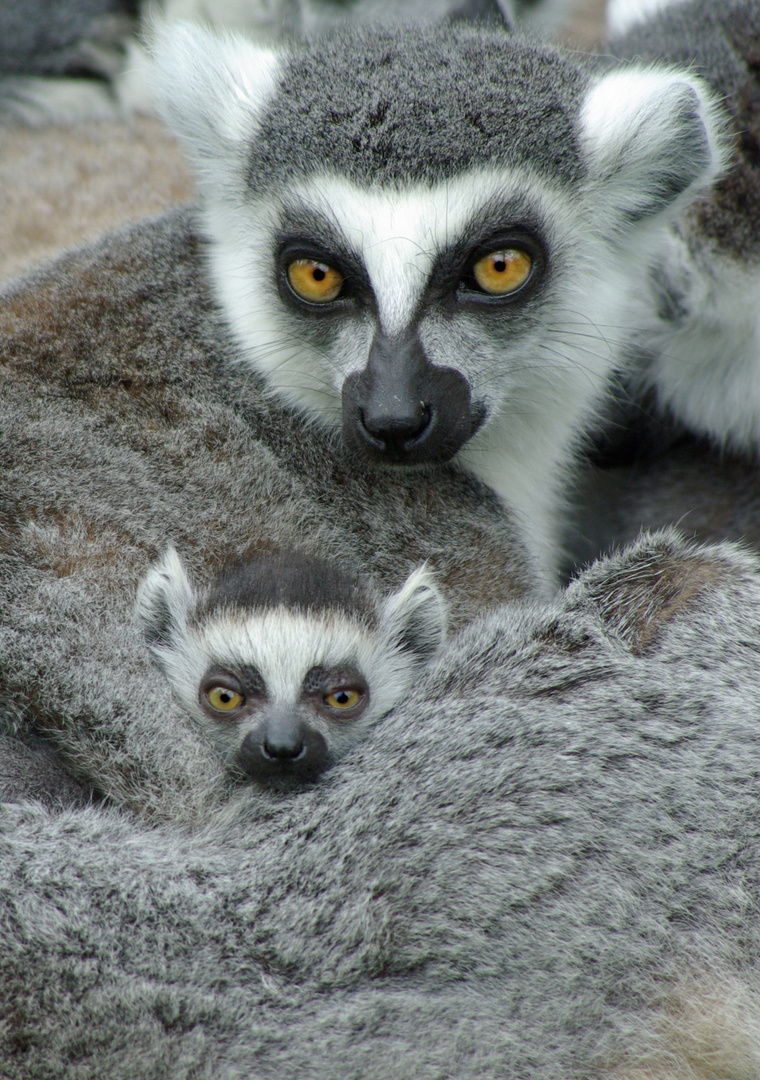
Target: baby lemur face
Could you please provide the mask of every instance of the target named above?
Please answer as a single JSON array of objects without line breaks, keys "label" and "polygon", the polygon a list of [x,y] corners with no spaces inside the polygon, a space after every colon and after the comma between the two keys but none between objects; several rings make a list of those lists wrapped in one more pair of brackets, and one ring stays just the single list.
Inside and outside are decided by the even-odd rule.
[{"label": "baby lemur face", "polygon": [[152,654],[181,702],[212,740],[231,769],[249,780],[278,785],[312,781],[352,747],[375,722],[393,708],[410,686],[420,666],[437,650],[446,630],[443,603],[429,573],[423,568],[413,572],[399,591],[383,599],[367,584],[320,560],[290,553],[264,557],[227,568],[205,595],[195,594],[177,553],[170,549],[148,574],[139,591],[137,610]]}]

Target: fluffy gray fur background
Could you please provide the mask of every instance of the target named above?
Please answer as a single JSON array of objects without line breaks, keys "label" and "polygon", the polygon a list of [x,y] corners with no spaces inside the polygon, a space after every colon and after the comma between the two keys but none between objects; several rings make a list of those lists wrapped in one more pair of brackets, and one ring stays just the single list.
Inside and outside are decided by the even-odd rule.
[{"label": "fluffy gray fur background", "polygon": [[10,1080],[69,1078],[234,1080],[255,1077],[385,1080],[616,1078],[752,1078],[760,1074],[757,776],[760,772],[760,656],[756,632],[760,582],[758,562],[729,547],[695,550],[666,534],[594,568],[552,606],[517,604],[467,627],[405,702],[316,787],[286,798],[246,790],[196,832],[140,825],[123,814],[96,808],[53,813],[33,804],[3,807],[0,884],[0,1072]]},{"label": "fluffy gray fur background", "polygon": [[[760,1062],[757,776],[760,676],[758,563],[735,548],[695,549],[668,533],[596,565],[548,607],[528,599],[534,577],[505,516],[487,492],[451,468],[389,478],[349,461],[337,443],[270,401],[241,368],[208,298],[191,221],[183,211],[103,242],[14,287],[0,298],[3,391],[0,511],[0,689],[6,702],[0,750],[21,770],[0,769],[5,796],[46,794],[50,807],[31,801],[0,808],[0,1075],[11,1080],[205,1080],[254,1078],[360,1080],[758,1080]],[[209,577],[224,559],[293,541],[394,584],[425,557],[436,567],[460,625],[506,598],[515,602],[466,627],[410,698],[317,786],[287,797],[228,785],[218,762],[175,707],[130,623],[135,584],[148,564],[170,539],[189,555],[195,575]],[[51,792],[46,745],[56,745],[68,767],[122,807],[55,808],[56,800],[81,804],[88,790],[61,774]]]}]

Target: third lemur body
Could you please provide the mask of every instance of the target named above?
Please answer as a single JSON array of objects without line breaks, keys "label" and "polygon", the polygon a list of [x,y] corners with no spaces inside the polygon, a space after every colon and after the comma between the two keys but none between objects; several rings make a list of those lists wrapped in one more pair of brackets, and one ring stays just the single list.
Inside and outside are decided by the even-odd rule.
[{"label": "third lemur body", "polygon": [[166,119],[189,148],[198,173],[215,291],[244,356],[274,394],[342,436],[352,452],[378,465],[415,466],[453,459],[496,489],[517,515],[549,581],[557,564],[557,520],[579,430],[597,404],[614,363],[628,295],[640,285],[666,224],[715,178],[723,163],[719,113],[708,87],[689,73],[634,67],[611,71],[506,34],[467,26],[342,31],[281,51],[179,24],[163,29],[156,44],[157,85]]},{"label": "third lemur body", "polygon": [[311,781],[355,744],[370,727],[400,701],[420,667],[435,654],[445,635],[445,612],[441,596],[430,573],[423,566],[412,572],[401,589],[382,600],[369,581],[341,571],[334,564],[298,553],[281,552],[228,566],[205,593],[197,594],[176,551],[171,547],[145,578],[138,593],[137,613],[151,652],[183,706],[210,736],[232,771],[257,782],[278,785]]},{"label": "third lemur body", "polygon": [[643,277],[631,312],[631,331],[618,407],[609,418],[593,464],[583,478],[572,546],[579,562],[610,546],[627,542],[644,526],[652,528],[673,522],[704,539],[745,539],[760,548],[760,481],[756,464],[760,450],[760,186],[760,83],[756,61],[760,44],[760,6],[753,0],[650,0],[646,3],[616,0],[609,7],[611,50],[626,62],[686,63],[720,95],[729,118],[731,156],[725,175],[665,232],[650,272]]}]

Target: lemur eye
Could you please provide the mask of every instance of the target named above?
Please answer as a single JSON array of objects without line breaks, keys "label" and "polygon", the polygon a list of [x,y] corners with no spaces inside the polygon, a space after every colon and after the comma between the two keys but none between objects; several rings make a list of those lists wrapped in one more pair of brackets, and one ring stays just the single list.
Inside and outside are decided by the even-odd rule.
[{"label": "lemur eye", "polygon": [[363,695],[359,690],[352,688],[340,687],[332,690],[324,696],[324,703],[331,708],[342,710],[351,709],[358,705],[362,699]]},{"label": "lemur eye", "polygon": [[216,685],[204,689],[205,697],[212,708],[221,712],[228,712],[238,708],[244,703],[245,699],[243,695],[236,691],[224,685]]},{"label": "lemur eye", "polygon": [[312,303],[328,303],[336,299],[340,295],[344,279],[342,274],[333,267],[313,259],[301,258],[293,261],[288,265],[287,272],[289,284],[296,295],[303,300]]},{"label": "lemur eye", "polygon": [[481,258],[474,264],[472,272],[475,282],[487,294],[495,296],[504,296],[514,292],[526,283],[531,273],[533,260],[525,250],[508,248],[503,250],[492,252]]}]

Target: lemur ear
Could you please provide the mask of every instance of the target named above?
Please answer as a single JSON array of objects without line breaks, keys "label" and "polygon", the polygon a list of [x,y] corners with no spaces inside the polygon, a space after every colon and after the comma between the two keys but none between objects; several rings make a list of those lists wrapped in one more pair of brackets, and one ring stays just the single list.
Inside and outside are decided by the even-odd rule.
[{"label": "lemur ear", "polygon": [[170,546],[161,559],[153,565],[139,587],[136,601],[135,616],[153,653],[157,656],[163,648],[171,648],[184,630],[188,614],[195,606],[196,596],[181,560],[174,548]]},{"label": "lemur ear", "polygon": [[582,139],[592,185],[600,187],[599,212],[611,212],[623,227],[669,210],[678,211],[717,178],[727,163],[728,149],[724,136],[725,122],[708,86],[691,74],[661,70],[630,68],[603,76],[588,92],[581,113]]},{"label": "lemur ear", "polygon": [[420,663],[429,660],[441,646],[446,634],[447,615],[445,602],[431,572],[423,565],[412,572],[399,591],[386,598],[383,607],[383,624],[389,639],[404,651],[411,652]]},{"label": "lemur ear", "polygon": [[154,64],[154,90],[159,110],[169,126],[187,145],[197,167],[218,163],[220,153],[228,157],[231,150],[244,148],[255,130],[256,116],[275,89],[278,55],[270,49],[259,47],[239,36],[230,34],[218,35],[190,23],[155,23],[151,33],[151,48]]},{"label": "lemur ear", "polygon": [[757,581],[757,565],[747,553],[730,544],[707,546],[685,540],[673,527],[651,534],[643,534],[623,551],[596,561],[568,586],[565,596],[568,609],[594,610],[609,630],[636,655],[655,652],[669,627],[680,617],[687,616],[693,620],[702,612],[711,612],[711,621],[718,627],[719,594],[728,592],[734,582],[744,577]]}]

